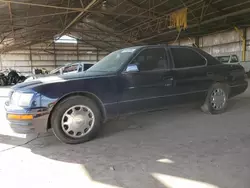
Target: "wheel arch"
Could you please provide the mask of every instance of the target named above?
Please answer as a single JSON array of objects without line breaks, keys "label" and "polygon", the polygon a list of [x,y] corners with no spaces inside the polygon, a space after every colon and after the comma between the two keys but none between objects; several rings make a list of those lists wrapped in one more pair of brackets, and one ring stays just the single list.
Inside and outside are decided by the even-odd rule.
[{"label": "wheel arch", "polygon": [[103,121],[107,120],[106,119],[106,111],[104,106],[102,102],[95,94],[88,92],[71,92],[73,93],[69,93],[65,95],[58,100],[57,100],[55,104],[50,111],[50,112],[47,124],[47,129],[50,129],[51,127],[51,118],[52,114],[56,107],[57,106],[64,100],[70,97],[75,96],[84,96],[89,98],[93,100],[99,108],[101,112],[102,120]]},{"label": "wheel arch", "polygon": [[230,82],[224,81],[217,81],[211,86],[219,84],[225,86],[225,87],[227,91],[229,96],[231,89],[229,83]]}]

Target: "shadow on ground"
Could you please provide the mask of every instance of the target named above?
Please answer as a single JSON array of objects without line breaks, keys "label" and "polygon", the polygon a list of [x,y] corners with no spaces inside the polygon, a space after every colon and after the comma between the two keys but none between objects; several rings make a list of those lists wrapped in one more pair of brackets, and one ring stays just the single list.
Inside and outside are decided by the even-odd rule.
[{"label": "shadow on ground", "polygon": [[[58,161],[70,163],[79,164],[86,170],[93,181],[120,187],[174,187],[175,184],[182,183],[185,188],[190,182],[190,187],[202,187],[206,188],[219,187],[249,187],[250,159],[250,136],[249,111],[250,107],[249,98],[243,97],[230,100],[229,111],[221,115],[214,116],[201,113],[196,107],[179,107],[168,110],[144,113],[121,118],[118,120],[111,121],[106,124],[97,139],[80,145],[68,145],[60,143],[51,133],[45,135],[41,135],[31,142],[25,143],[29,140],[33,139],[36,135],[30,135],[28,139],[23,139],[6,135],[0,135],[0,143],[12,145],[19,145],[29,149],[34,154]],[[7,150],[1,152],[11,152],[12,147]]]}]

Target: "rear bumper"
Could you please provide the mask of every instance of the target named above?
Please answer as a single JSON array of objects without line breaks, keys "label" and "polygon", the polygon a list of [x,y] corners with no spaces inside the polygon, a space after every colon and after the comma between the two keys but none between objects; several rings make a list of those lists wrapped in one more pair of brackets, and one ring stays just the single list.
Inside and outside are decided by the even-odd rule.
[{"label": "rear bumper", "polygon": [[248,83],[249,82],[245,81],[243,83],[235,85],[231,85],[230,88],[230,96],[228,97],[232,97],[240,94],[244,92],[245,92],[248,87]]},{"label": "rear bumper", "polygon": [[[6,117],[9,122],[9,126],[11,127],[14,132],[27,134],[28,133],[33,132],[42,133],[47,132],[48,125],[49,111],[42,109],[28,110],[26,109],[22,112],[13,110],[8,107],[10,106],[5,106],[6,112]],[[27,115],[33,115],[33,119],[29,120],[16,120],[8,118],[8,114]]]}]

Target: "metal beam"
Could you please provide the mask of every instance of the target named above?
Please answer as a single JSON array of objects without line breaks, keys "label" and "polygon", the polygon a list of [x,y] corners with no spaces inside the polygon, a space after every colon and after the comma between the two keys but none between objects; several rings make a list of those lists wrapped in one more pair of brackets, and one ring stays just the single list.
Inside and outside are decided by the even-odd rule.
[{"label": "metal beam", "polygon": [[[151,14],[156,15],[161,15],[161,13],[153,11],[143,7],[138,3],[133,0],[126,0],[127,2],[138,8],[148,12]],[[148,1],[150,4],[150,0]]]},{"label": "metal beam", "polygon": [[86,41],[82,39],[76,39],[87,44],[96,48],[96,49],[100,49],[104,51],[110,52],[114,50],[110,50],[109,48],[104,49],[106,48],[100,46]]},{"label": "metal beam", "polygon": [[[65,26],[67,22],[68,14],[66,14],[65,17],[64,21],[63,26]],[[70,7],[70,0],[68,0],[68,4],[67,2],[68,7]],[[67,12],[69,11],[68,9]]]},{"label": "metal beam", "polygon": [[[126,13],[135,8],[136,7],[134,7],[126,9],[124,13]],[[121,15],[116,15],[118,16],[114,17],[114,20],[118,19],[120,16]],[[140,5],[148,0],[144,0],[140,2],[139,5]],[[113,21],[108,21],[110,22],[106,23],[106,25],[108,25]],[[117,7],[121,4],[119,4],[115,7]],[[123,0],[123,2],[124,2],[124,1]]]},{"label": "metal beam", "polygon": [[[62,28],[56,27],[54,26],[56,25],[48,25],[48,23],[43,23],[45,24],[37,25],[18,25],[14,24],[13,27],[14,27],[14,31],[17,31],[23,29],[30,29],[40,31],[62,31]],[[87,33],[103,35],[107,36],[111,36],[111,32],[110,34],[101,30],[90,29],[72,28],[71,27],[70,32],[85,33],[85,32]],[[121,35],[122,33],[117,32],[113,32],[112,35]],[[2,26],[9,26],[9,24],[0,24]],[[6,31],[5,33],[7,33]]]},{"label": "metal beam", "polygon": [[[231,13],[216,17],[205,21],[201,22],[198,24],[189,25],[188,28],[189,29],[196,27],[200,25],[203,25],[211,23],[217,21],[221,20],[228,17],[240,15],[239,14],[249,13],[250,12],[250,8],[247,8],[236,12],[231,12]],[[148,40],[152,39],[159,36],[168,34],[173,33],[177,32],[175,31],[177,30],[170,30],[169,32],[169,30],[158,34],[156,34],[152,36],[152,35],[148,37],[143,38],[133,42],[134,43],[138,43]]]},{"label": "metal beam", "polygon": [[[58,15],[60,15],[74,13],[79,12],[77,11],[67,11],[63,12],[59,12],[55,13],[44,14],[31,16],[19,17],[12,18],[12,21],[13,20],[17,20],[30,19],[34,18],[47,17]],[[11,19],[1,19],[0,22],[6,21],[10,21]]]},{"label": "metal beam", "polygon": [[[179,5],[181,6],[178,6],[173,9],[168,10],[162,14],[164,15],[162,16],[156,17],[155,19],[151,19],[145,20],[141,22],[137,23],[134,25],[133,25],[129,28],[122,30],[121,32],[127,33],[130,32],[135,29],[140,28],[143,26],[146,26],[152,23],[153,22],[158,21],[156,20],[166,19],[167,16],[171,14],[174,10],[179,9],[183,7],[183,5]],[[201,3],[204,0],[200,0],[198,1],[193,2],[193,1],[186,2],[187,8],[188,8],[194,5]]]},{"label": "metal beam", "polygon": [[48,8],[60,9],[65,10],[69,10],[81,12],[99,13],[103,14],[112,15],[116,15],[128,17],[132,17],[137,16],[141,18],[148,18],[151,16],[147,16],[131,14],[118,13],[109,11],[93,10],[86,10],[83,8],[76,8],[60,6],[49,5],[33,3],[25,2],[16,1],[6,0],[0,0],[0,2],[7,3],[17,4],[22,5],[30,6],[34,6]]},{"label": "metal beam", "polygon": [[[62,31],[58,34],[58,38],[59,38],[64,34],[66,30],[70,28],[75,22],[79,20],[88,9],[92,7],[95,3],[99,1],[100,0],[92,0],[84,9],[83,7],[83,11],[76,16]],[[52,44],[51,42],[46,48]]]},{"label": "metal beam", "polygon": [[[125,39],[120,35],[116,34],[116,33],[101,29],[97,26],[94,24],[92,24],[88,22],[83,22],[83,23],[95,28],[96,29],[102,32],[106,33],[119,39],[125,42],[130,45],[132,44],[132,42],[126,39]],[[123,34],[122,34],[123,36],[125,35]]]},{"label": "metal beam", "polygon": [[10,20],[11,26],[13,37],[14,38],[15,38],[15,34],[13,24],[13,17],[11,9],[11,5],[12,4],[8,3],[8,7]]},{"label": "metal beam", "polygon": [[107,45],[111,47],[111,48],[115,48],[119,49],[121,47],[119,46],[118,46],[109,42],[110,41],[105,41],[105,40],[99,37],[91,35],[84,33],[82,34],[88,37],[96,40],[96,42],[101,42],[105,44],[109,44]]},{"label": "metal beam", "polygon": [[[124,24],[133,19],[138,17],[139,16],[140,16],[146,13],[147,12],[148,12],[155,9],[156,8],[168,2],[170,0],[164,0],[164,1],[156,5],[155,5],[147,10],[146,10],[142,12],[137,15],[134,16],[128,19],[121,23]],[[122,24],[119,24],[115,26],[114,29],[115,29],[120,25]],[[151,17],[154,18],[156,17]]]}]

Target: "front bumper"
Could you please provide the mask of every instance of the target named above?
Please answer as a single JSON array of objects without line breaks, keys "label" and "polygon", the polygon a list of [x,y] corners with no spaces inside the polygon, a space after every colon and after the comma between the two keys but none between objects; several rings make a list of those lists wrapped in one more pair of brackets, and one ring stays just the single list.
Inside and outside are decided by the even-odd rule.
[{"label": "front bumper", "polygon": [[[33,130],[38,133],[42,133],[47,132],[48,126],[49,110],[45,109],[46,108],[30,109],[15,109],[12,107],[5,104],[6,116],[6,117],[9,122],[9,124],[13,131],[19,133],[28,133],[32,131]],[[9,117],[10,113],[12,115],[22,116],[23,115],[31,115],[34,117],[31,119],[26,119],[28,120],[20,119],[10,119]]]}]

